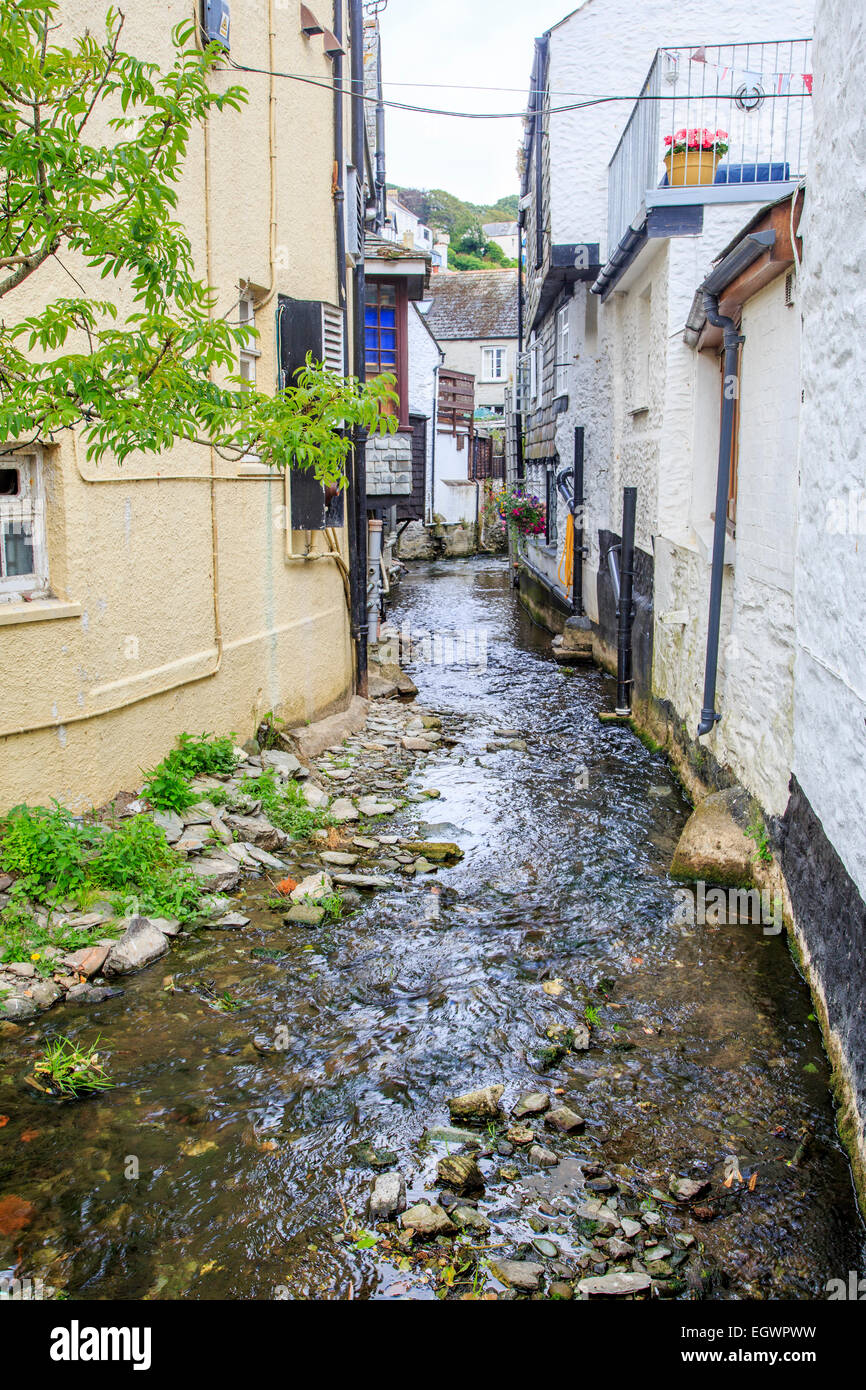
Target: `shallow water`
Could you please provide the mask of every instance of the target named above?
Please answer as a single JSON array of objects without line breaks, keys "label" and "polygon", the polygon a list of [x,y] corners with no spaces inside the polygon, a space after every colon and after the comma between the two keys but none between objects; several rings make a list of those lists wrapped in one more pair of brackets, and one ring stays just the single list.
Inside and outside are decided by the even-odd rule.
[{"label": "shallow water", "polygon": [[[417,566],[402,580],[391,617],[415,632],[486,634],[486,664],[420,662],[411,668],[425,708],[436,710],[460,743],[427,756],[409,784],[442,792],[376,828],[388,832],[426,820],[429,838],[458,839],[466,854],[459,866],[374,897],[354,916],[319,930],[285,926],[254,883],[242,897],[254,923],[242,932],[202,932],[125,984],[122,997],[88,1008],[56,1008],[0,1047],[0,1198],[13,1194],[34,1206],[30,1223],[0,1241],[0,1270],[40,1278],[78,1298],[432,1297],[433,1279],[378,1250],[358,1250],[343,1234],[345,1211],[361,1226],[371,1178],[365,1144],[394,1151],[412,1197],[433,1196],[436,1162],[447,1146],[423,1139],[426,1129],[448,1123],[447,1096],[501,1080],[509,1107],[523,1090],[554,1089],[588,1121],[584,1136],[547,1140],[565,1160],[556,1170],[531,1171],[524,1158],[482,1160],[488,1190],[479,1208],[494,1221],[488,1248],[512,1256],[550,1218],[552,1239],[567,1263],[580,1244],[567,1213],[580,1172],[570,1156],[596,1161],[621,1184],[620,1210],[675,1174],[713,1178],[712,1219],[702,1226],[677,1211],[667,1227],[692,1230],[704,1245],[708,1297],[822,1298],[827,1280],[863,1267],[863,1236],[828,1094],[828,1068],[808,994],[782,938],[764,935],[760,926],[680,927],[673,920],[681,895],[665,872],[689,807],[665,762],[626,730],[599,725],[597,711],[613,708],[614,683],[594,668],[567,675],[550,660],[548,641],[516,604],[503,560],[480,559]],[[101,1033],[117,1089],[75,1105],[42,1104],[20,1080],[45,1038],[60,1032],[87,1043]],[[582,1019],[587,1004],[598,1011],[597,1045],[544,1071],[538,1057],[552,1027]],[[238,1013],[222,1014],[189,987],[204,977],[244,1001]],[[520,729],[530,751],[485,751],[497,728]],[[286,1045],[264,1056],[253,1044],[279,1035]],[[250,954],[257,947],[285,952],[274,962]],[[790,1163],[807,1129],[810,1142],[797,1166]],[[731,1159],[743,1177],[721,1186]]]}]

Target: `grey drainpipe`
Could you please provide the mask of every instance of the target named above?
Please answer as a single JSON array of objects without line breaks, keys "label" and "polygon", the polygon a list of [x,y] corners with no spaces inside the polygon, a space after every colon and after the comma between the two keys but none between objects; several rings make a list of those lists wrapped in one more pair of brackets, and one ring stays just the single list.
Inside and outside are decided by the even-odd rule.
[{"label": "grey drainpipe", "polygon": [[704,289],[703,304],[708,321],[714,326],[724,329],[724,388],[720,436],[715,507],[713,551],[711,575],[703,705],[697,732],[698,737],[709,733],[722,716],[715,709],[716,687],[726,532],[727,506],[735,409],[739,348],[743,340],[733,319],[719,313],[719,294]]},{"label": "grey drainpipe", "polygon": [[724,329],[724,378],[725,382],[720,433],[715,512],[703,705],[697,732],[698,737],[708,734],[721,717],[715,706],[728,497],[737,383],[739,349],[744,340],[733,320],[719,313],[719,296],[736,278],[775,244],[775,231],[768,229],[746,235],[720,262],[701,286],[704,312],[711,325]]},{"label": "grey drainpipe", "polygon": [[[368,691],[368,630],[366,596],[367,576],[367,526],[366,429],[356,426],[354,430],[354,469],[353,488],[355,548],[354,582],[356,586],[357,642],[357,693],[366,698]],[[362,0],[350,0],[352,120],[352,161],[359,179],[363,179],[365,166],[364,132],[363,9]],[[365,293],[364,228],[362,223],[360,230],[360,248],[353,276],[353,364],[356,378],[363,383],[365,379]]]}]

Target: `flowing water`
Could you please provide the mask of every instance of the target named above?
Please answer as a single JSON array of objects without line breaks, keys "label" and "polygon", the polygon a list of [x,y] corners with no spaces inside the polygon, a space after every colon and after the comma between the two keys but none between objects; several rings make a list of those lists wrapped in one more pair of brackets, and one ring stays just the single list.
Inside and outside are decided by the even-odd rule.
[{"label": "flowing water", "polygon": [[[594,668],[565,674],[549,657],[549,638],[531,625],[516,602],[503,560],[480,559],[416,566],[402,582],[391,619],[432,634],[470,633],[470,662],[420,661],[412,668],[424,707],[439,712],[458,746],[438,748],[414,774],[415,786],[439,789],[440,799],[413,805],[379,831],[427,822],[426,837],[458,840],[466,854],[459,866],[366,900],[363,910],[326,928],[287,927],[255,884],[242,897],[253,924],[242,932],[203,932],[181,941],[167,958],[124,982],[123,996],[89,1008],[61,1007],[0,1043],[0,1195],[30,1204],[25,1220],[0,1237],[0,1270],[38,1278],[76,1298],[434,1297],[434,1276],[357,1237],[372,1177],[371,1148],[391,1151],[413,1198],[434,1196],[436,1161],[449,1147],[426,1133],[448,1123],[447,1097],[489,1083],[504,1082],[507,1107],[526,1090],[554,1090],[587,1120],[583,1136],[546,1138],[564,1160],[554,1169],[531,1169],[523,1155],[482,1157],[487,1187],[479,1208],[493,1222],[485,1253],[518,1254],[545,1229],[565,1268],[586,1269],[586,1243],[570,1213],[582,1180],[577,1158],[597,1163],[621,1188],[612,1204],[638,1215],[653,1187],[664,1194],[671,1174],[714,1179],[705,1222],[662,1206],[666,1231],[691,1230],[703,1246],[703,1291],[712,1298],[819,1298],[828,1280],[863,1268],[863,1234],[828,1095],[828,1069],[807,992],[782,937],[764,934],[760,925],[678,926],[680,894],[665,872],[689,807],[666,763],[623,728],[601,726],[596,713],[613,707],[614,683]],[[21,1079],[45,1039],[60,1032],[86,1043],[101,1034],[117,1089],[72,1105],[41,1104]],[[538,1056],[557,1028],[581,1019],[594,1008],[594,1046],[545,1069]],[[179,982],[205,977],[243,1002],[238,1012],[221,1013],[198,994],[163,987],[168,972]],[[529,751],[486,751],[500,728],[519,729]]]}]

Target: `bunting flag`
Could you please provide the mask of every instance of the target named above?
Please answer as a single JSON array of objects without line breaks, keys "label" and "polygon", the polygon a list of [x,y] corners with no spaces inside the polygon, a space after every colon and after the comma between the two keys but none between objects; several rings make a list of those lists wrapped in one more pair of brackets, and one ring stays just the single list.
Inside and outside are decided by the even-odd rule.
[{"label": "bunting flag", "polygon": [[[701,46],[692,51],[689,56],[691,61],[703,64],[705,68],[716,72],[718,85],[729,83],[734,91],[741,85],[749,89],[759,88],[780,96],[799,95],[804,91],[811,96],[812,92],[812,73],[774,72],[759,72],[735,69],[729,65],[715,64],[707,60],[705,47]],[[802,81],[802,91],[792,90],[792,81],[795,77]]]}]

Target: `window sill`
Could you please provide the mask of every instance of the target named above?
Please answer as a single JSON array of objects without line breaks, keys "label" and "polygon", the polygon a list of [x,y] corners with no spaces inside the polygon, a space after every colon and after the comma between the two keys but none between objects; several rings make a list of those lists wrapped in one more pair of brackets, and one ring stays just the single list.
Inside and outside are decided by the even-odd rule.
[{"label": "window sill", "polygon": [[35,599],[30,602],[0,603],[0,626],[4,626],[48,620],[66,619],[80,617],[83,612],[83,604],[52,599]]}]

